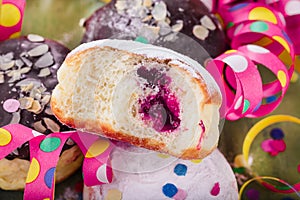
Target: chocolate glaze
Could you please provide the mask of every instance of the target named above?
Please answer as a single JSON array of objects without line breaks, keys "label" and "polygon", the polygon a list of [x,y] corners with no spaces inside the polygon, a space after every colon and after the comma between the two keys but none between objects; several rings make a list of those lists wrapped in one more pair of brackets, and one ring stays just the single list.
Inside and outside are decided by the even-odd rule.
[{"label": "chocolate glaze", "polygon": [[[7,112],[3,107],[3,103],[8,99],[15,99],[19,100],[21,98],[30,96],[28,92],[22,90],[18,83],[25,80],[32,80],[40,82],[38,85],[45,90],[42,94],[44,95],[48,94],[51,95],[51,92],[58,82],[56,73],[69,51],[66,47],[54,41],[46,39],[42,42],[32,42],[27,39],[27,37],[23,37],[16,39],[11,39],[0,43],[0,58],[2,55],[2,62],[4,56],[8,53],[13,52],[13,60],[17,60],[25,57],[32,65],[30,71],[21,75],[19,79],[9,84],[10,77],[6,74],[8,70],[0,70],[0,72],[4,74],[4,83],[0,83],[0,89],[1,93],[0,98],[0,127],[10,124],[14,114]],[[31,128],[34,129],[33,123],[41,121],[46,130],[43,131],[44,134],[48,134],[52,132],[48,126],[47,128],[43,119],[48,118],[54,121],[59,127],[59,131],[66,131],[70,129],[66,126],[62,125],[49,111],[50,107],[49,103],[46,103],[39,112],[35,113],[28,110],[19,108],[17,112],[20,112],[20,118],[19,123]],[[48,67],[51,73],[50,75],[43,77],[37,77],[41,69],[34,65],[41,56],[31,57],[28,55],[28,51],[42,44],[47,44],[49,47],[48,53],[49,51],[53,57],[54,63]],[[29,159],[29,152],[28,143],[25,143],[14,152],[7,156],[6,158],[11,159],[18,158],[25,159]],[[9,70],[15,70],[29,66],[24,63],[22,67],[15,66]],[[65,145],[64,150],[69,148],[73,145]]]},{"label": "chocolate glaze", "polygon": [[[179,20],[183,20],[183,27],[180,32],[190,37],[202,45],[207,52],[213,57],[215,57],[222,53],[226,50],[225,35],[215,17],[211,14],[206,6],[199,0],[163,0],[167,6],[168,13],[170,14],[166,16],[170,19],[170,26],[175,25]],[[155,20],[153,20],[142,22],[143,19],[138,17],[133,17],[129,14],[125,12],[122,13],[115,7],[117,0],[113,0],[107,5],[99,9],[92,15],[88,18],[84,25],[86,29],[82,42],[87,42],[95,40],[109,38],[132,39],[136,39],[136,37],[140,36],[143,25],[147,24],[155,27]],[[193,33],[193,29],[195,25],[201,25],[200,19],[204,16],[206,16],[214,23],[215,29],[213,30],[209,30],[209,35],[203,40],[196,37]],[[162,0],[153,0],[153,5]],[[131,2],[131,0],[126,1]]]}]

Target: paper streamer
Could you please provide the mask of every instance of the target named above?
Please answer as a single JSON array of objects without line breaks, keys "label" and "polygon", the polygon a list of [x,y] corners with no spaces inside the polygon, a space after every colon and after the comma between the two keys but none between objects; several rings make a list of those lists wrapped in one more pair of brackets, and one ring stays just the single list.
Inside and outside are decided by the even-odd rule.
[{"label": "paper streamer", "polygon": [[11,124],[0,128],[0,148],[1,154],[0,159],[2,159],[12,151],[26,142],[29,141],[30,153],[30,167],[28,172],[24,194],[24,199],[45,199],[54,200],[55,181],[55,171],[57,163],[63,147],[63,146],[69,137],[78,145],[85,157],[83,164],[83,169],[84,183],[89,186],[105,184],[112,182],[112,169],[110,163],[110,154],[114,147],[113,143],[109,140],[98,136],[78,131],[73,131],[60,133],[52,133],[46,136],[19,124]]},{"label": "paper streamer", "polygon": [[[269,6],[262,3],[255,3],[251,2],[237,3],[230,1],[220,1],[218,12],[226,28],[227,34],[233,49],[226,52],[208,63],[207,69],[214,77],[221,77],[224,81],[218,83],[221,88],[225,88],[226,105],[225,116],[226,120],[236,120],[245,117],[261,117],[268,114],[278,107],[284,96],[289,85],[290,80],[294,72],[295,50],[292,42],[285,30],[286,24],[283,14]],[[257,66],[265,67],[271,71],[278,79],[266,84],[262,84],[262,76],[259,72]],[[216,76],[215,71],[216,67],[220,74]],[[271,98],[275,100],[271,102],[266,101]]]},{"label": "paper streamer", "polygon": [[249,185],[251,183],[255,181],[259,182],[261,184],[267,188],[274,192],[281,192],[282,194],[282,190],[278,191],[278,189],[274,185],[267,182],[268,181],[275,181],[286,186],[287,190],[285,191],[293,191],[288,193],[292,193],[293,192],[300,197],[300,193],[296,190],[298,189],[299,191],[299,186],[294,187],[285,181],[281,179],[275,177],[265,176],[257,176],[259,177],[255,177],[251,179],[250,179],[243,184],[239,191],[239,200],[241,200],[243,199],[243,195],[246,189]]},{"label": "paper streamer", "polygon": [[22,25],[26,1],[24,0],[2,0],[2,4],[0,0],[0,1],[0,41],[5,40],[11,38],[15,38],[19,36],[20,36],[21,32]]},{"label": "paper streamer", "polygon": [[[262,130],[273,124],[274,124],[282,122],[291,122],[295,123],[300,124],[300,119],[292,116],[286,115],[273,115],[261,120],[252,127],[247,134],[244,140],[242,151],[245,160],[247,164],[249,160],[249,154],[250,148],[256,136],[260,134]],[[242,194],[245,187],[251,182],[255,180],[259,180],[260,183],[268,189],[269,189],[274,192],[283,193],[292,193],[296,192],[299,197],[300,197],[298,191],[300,191],[300,182],[293,185],[290,185],[286,182],[277,178],[275,179],[278,181],[287,185],[288,186],[286,189],[282,189],[278,188],[262,179],[261,181],[259,177],[254,177],[254,179],[247,182],[245,184],[241,189],[240,194]],[[266,178],[270,180],[270,177]]]},{"label": "paper streamer", "polygon": [[[291,40],[294,45],[295,53],[295,69],[300,72],[300,16],[300,0],[262,0],[256,1],[250,0],[241,2],[233,0],[222,0],[220,1],[215,1],[217,4],[217,9],[213,10],[217,16],[220,16],[219,12],[223,18],[221,19],[228,30],[228,35],[232,40],[233,31],[239,22],[247,21],[247,18],[252,20],[256,18],[257,20],[261,20],[270,22],[275,24],[282,28],[289,36]],[[246,13],[249,8],[254,5],[259,6],[256,11],[256,14],[254,10],[251,17],[247,17]],[[237,9],[238,11],[234,17],[226,14],[227,13],[222,13],[223,11],[227,12],[228,9],[233,10]],[[271,14],[275,12],[275,15]]]}]

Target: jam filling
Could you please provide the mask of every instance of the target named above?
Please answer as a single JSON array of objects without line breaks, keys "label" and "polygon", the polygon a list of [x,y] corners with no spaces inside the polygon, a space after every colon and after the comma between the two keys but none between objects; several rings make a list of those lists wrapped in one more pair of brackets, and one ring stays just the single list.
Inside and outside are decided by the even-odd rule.
[{"label": "jam filling", "polygon": [[161,70],[155,69],[157,68],[148,69],[142,65],[137,71],[138,76],[146,80],[145,87],[144,89],[149,88],[153,89],[155,91],[154,94],[149,95],[143,99],[139,99],[140,108],[138,112],[142,115],[142,119],[148,122],[151,121],[153,127],[156,131],[163,132],[171,132],[178,128],[181,121],[179,117],[179,104],[175,95],[171,93],[170,89],[168,87],[171,82],[171,78],[169,77]]}]

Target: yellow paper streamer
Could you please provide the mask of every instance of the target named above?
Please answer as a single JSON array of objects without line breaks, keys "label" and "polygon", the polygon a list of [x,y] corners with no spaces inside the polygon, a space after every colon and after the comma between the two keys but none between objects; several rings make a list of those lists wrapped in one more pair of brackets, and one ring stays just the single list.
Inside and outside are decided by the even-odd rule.
[{"label": "yellow paper streamer", "polygon": [[271,125],[276,123],[283,122],[293,122],[299,124],[300,124],[300,119],[289,115],[273,115],[275,116],[270,116],[262,120],[257,123],[251,128],[247,134],[243,143],[243,153],[246,163],[248,163],[249,155],[250,148],[252,143],[255,138],[262,130]]}]

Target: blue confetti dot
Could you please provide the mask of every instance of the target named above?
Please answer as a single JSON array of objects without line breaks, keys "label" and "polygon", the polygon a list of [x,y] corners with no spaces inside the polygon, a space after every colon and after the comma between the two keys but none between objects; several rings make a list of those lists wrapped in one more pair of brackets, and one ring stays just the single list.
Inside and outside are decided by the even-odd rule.
[{"label": "blue confetti dot", "polygon": [[245,7],[250,3],[242,3],[238,4],[230,8],[229,11],[232,12],[240,9]]},{"label": "blue confetti dot", "polygon": [[163,192],[165,196],[170,197],[168,198],[172,198],[178,191],[177,187],[173,184],[169,183],[168,183],[164,185],[162,189]]},{"label": "blue confetti dot", "polygon": [[273,139],[278,140],[280,140],[284,138],[284,132],[279,128],[275,128],[271,130],[270,135]]},{"label": "blue confetti dot", "polygon": [[51,189],[54,178],[55,167],[51,168],[46,172],[44,179],[44,181],[46,185],[49,189]]},{"label": "blue confetti dot", "polygon": [[267,97],[266,100],[267,103],[271,103],[277,100],[277,97],[275,96],[269,96],[271,97]]},{"label": "blue confetti dot", "polygon": [[187,166],[183,164],[177,164],[174,169],[174,173],[179,176],[185,176],[187,171]]}]

